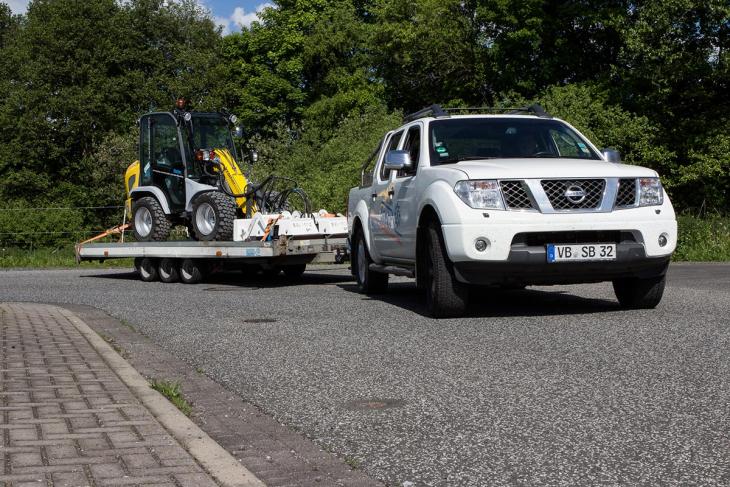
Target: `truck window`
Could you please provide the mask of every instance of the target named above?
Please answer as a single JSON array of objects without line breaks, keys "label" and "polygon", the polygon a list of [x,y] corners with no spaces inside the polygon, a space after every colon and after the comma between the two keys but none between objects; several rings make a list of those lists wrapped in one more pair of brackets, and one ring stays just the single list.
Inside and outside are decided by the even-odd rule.
[{"label": "truck window", "polygon": [[421,130],[420,126],[417,125],[410,128],[407,133],[403,149],[409,152],[413,166],[410,170],[399,171],[398,177],[410,176],[416,174],[420,156]]},{"label": "truck window", "polygon": [[400,140],[403,134],[403,130],[402,130],[392,135],[388,143],[386,152],[384,153],[382,163],[381,161],[380,176],[380,181],[387,181],[389,178],[389,173],[385,170],[384,165],[385,156],[389,151],[393,150],[397,150]]}]

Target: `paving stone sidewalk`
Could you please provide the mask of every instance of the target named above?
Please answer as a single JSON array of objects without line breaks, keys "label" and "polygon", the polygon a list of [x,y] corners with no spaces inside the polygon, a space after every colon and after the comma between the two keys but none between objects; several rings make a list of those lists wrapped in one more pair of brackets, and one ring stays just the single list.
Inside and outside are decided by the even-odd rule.
[{"label": "paving stone sidewalk", "polygon": [[113,486],[117,485],[197,487],[205,487],[217,485],[125,386],[96,351],[57,307],[37,304],[0,304],[0,431],[2,435],[0,487],[51,486]]}]

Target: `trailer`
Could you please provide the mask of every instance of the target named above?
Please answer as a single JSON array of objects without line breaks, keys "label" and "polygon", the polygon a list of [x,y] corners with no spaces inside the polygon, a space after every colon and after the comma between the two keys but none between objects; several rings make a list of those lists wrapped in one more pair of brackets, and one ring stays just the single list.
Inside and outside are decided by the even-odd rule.
[{"label": "trailer", "polygon": [[241,269],[255,272],[262,271],[268,274],[284,273],[288,278],[299,278],[310,263],[341,263],[348,255],[348,243],[346,234],[333,235],[320,235],[305,238],[281,235],[266,241],[191,241],[133,242],[81,243],[76,246],[77,261],[104,261],[110,259],[133,258],[135,267],[141,279],[146,282],[159,280],[166,283],[179,282],[191,284],[201,282],[212,272]]}]

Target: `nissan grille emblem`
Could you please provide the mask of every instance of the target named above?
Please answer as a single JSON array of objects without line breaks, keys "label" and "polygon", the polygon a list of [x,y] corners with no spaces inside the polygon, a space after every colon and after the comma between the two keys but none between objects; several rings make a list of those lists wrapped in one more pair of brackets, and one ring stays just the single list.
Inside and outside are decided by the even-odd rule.
[{"label": "nissan grille emblem", "polygon": [[582,203],[586,197],[586,193],[581,186],[575,185],[570,185],[566,190],[564,194],[565,198],[572,203],[577,204]]}]

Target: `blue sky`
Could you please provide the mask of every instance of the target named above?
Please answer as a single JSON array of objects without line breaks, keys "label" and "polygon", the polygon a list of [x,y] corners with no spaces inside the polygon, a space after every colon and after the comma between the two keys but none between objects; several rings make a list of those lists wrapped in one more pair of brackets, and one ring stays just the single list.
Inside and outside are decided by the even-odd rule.
[{"label": "blue sky", "polygon": [[[199,0],[197,1],[212,11],[213,16],[217,23],[223,27],[225,33],[239,30],[239,24],[250,25],[251,21],[256,20],[256,12],[269,5],[268,0]],[[14,13],[24,13],[30,0],[0,0],[8,4]]]}]

